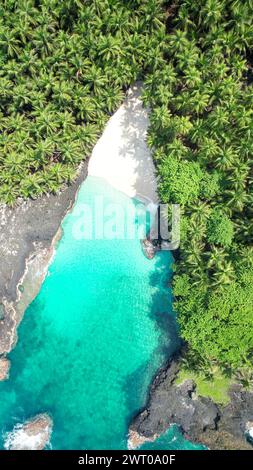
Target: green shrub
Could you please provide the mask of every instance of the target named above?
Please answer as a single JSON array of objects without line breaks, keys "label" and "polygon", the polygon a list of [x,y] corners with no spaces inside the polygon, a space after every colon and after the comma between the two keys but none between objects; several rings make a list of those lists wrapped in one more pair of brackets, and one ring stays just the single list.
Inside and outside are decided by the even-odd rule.
[{"label": "green shrub", "polygon": [[226,247],[230,246],[232,242],[234,233],[233,224],[229,217],[220,210],[214,210],[211,215],[208,221],[207,236],[209,243],[213,243]]},{"label": "green shrub", "polygon": [[172,157],[168,156],[164,161],[162,165],[158,166],[158,170],[161,180],[159,183],[159,191],[162,202],[169,202],[178,203],[184,205],[196,201],[199,195],[201,179],[202,179],[202,173],[198,163],[185,161],[179,161]]}]

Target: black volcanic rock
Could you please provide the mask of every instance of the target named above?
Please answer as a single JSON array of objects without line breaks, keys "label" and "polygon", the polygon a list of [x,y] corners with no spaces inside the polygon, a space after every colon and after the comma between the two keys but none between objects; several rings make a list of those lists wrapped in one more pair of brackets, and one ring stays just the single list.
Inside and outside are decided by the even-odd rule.
[{"label": "black volcanic rock", "polygon": [[219,418],[219,409],[210,399],[203,397],[196,399],[195,392],[195,383],[191,380],[187,380],[178,386],[173,384],[178,368],[177,362],[173,361],[167,371],[161,371],[152,387],[150,395],[150,401],[146,410],[137,417],[130,428],[147,437],[151,437],[152,435],[164,433],[170,425],[175,423],[180,426],[184,433],[191,435],[196,440],[198,435],[207,429],[216,429],[216,423]]},{"label": "black volcanic rock", "polygon": [[253,449],[246,440],[246,436],[247,424],[253,420],[253,393],[244,391],[241,386],[235,386],[231,389],[230,394],[231,402],[225,406],[215,404],[210,398],[197,396],[195,383],[191,380],[186,380],[181,384],[175,384],[175,379],[177,376],[180,366],[180,361],[177,359],[173,359],[168,366],[159,372],[151,387],[149,401],[146,409],[136,417],[130,427],[130,437],[132,432],[141,437],[152,439],[152,437],[162,434],[173,424],[177,424],[185,435],[190,440],[204,444],[210,448],[215,449]]}]

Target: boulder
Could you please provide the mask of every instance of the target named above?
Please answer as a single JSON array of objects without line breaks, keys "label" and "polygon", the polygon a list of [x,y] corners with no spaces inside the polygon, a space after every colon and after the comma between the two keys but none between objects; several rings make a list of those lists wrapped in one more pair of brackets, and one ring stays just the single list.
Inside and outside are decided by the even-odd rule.
[{"label": "boulder", "polygon": [[6,433],[5,437],[4,444],[5,449],[10,450],[43,450],[50,441],[53,423],[50,417],[46,414],[40,414],[22,424],[17,424],[14,428],[12,432]]},{"label": "boulder", "polygon": [[147,239],[143,239],[145,240],[141,240],[142,250],[145,256],[149,259],[153,259],[157,251],[157,247],[149,240]]},{"label": "boulder", "polygon": [[7,380],[9,376],[10,362],[7,358],[3,357],[1,358],[0,359],[0,381],[2,381]]}]

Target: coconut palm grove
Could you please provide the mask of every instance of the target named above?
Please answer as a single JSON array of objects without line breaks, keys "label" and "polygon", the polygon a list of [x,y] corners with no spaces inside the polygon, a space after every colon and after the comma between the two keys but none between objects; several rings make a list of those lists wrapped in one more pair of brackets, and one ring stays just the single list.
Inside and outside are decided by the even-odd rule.
[{"label": "coconut palm grove", "polygon": [[151,112],[147,140],[152,153],[157,175],[159,198],[162,203],[179,204],[181,213],[180,246],[174,253],[172,286],[173,308],[176,313],[183,345],[183,370],[209,382],[217,377],[240,382],[247,390],[253,386],[253,97],[253,0],[247,0],[82,0],[1,0],[0,5],[0,202],[14,208],[21,199],[35,199],[47,194],[59,192],[74,181],[81,163],[90,153],[110,117],[119,108],[129,87],[138,80],[143,82],[142,101]]}]

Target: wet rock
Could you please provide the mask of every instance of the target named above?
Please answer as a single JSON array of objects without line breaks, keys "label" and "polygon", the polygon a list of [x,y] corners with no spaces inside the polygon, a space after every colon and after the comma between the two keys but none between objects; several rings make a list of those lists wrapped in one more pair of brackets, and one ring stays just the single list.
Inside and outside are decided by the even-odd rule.
[{"label": "wet rock", "polygon": [[9,376],[10,362],[7,358],[3,357],[4,358],[0,358],[0,381],[2,381],[7,380]]},{"label": "wet rock", "polygon": [[253,444],[253,423],[252,421],[248,421],[246,424],[245,430],[245,434],[247,439],[249,442],[249,443]]},{"label": "wet rock", "polygon": [[240,438],[244,437],[248,427],[248,423],[253,421],[253,393],[244,390],[242,386],[237,384],[232,387],[230,391],[230,403],[223,408],[222,416],[222,420],[220,424],[220,429],[225,430],[233,434],[236,438]]},{"label": "wet rock", "polygon": [[149,259],[153,259],[156,253],[158,248],[149,240],[147,239],[143,239],[145,240],[141,240],[142,250],[145,256]]},{"label": "wet rock", "polygon": [[4,444],[5,449],[10,450],[43,450],[49,442],[50,440],[52,429],[53,424],[51,418],[46,414],[40,414],[22,424],[17,424],[14,428],[12,432],[6,434]]},{"label": "wet rock", "polygon": [[219,416],[219,412],[218,408],[210,399],[202,397],[198,399],[193,398],[192,395],[195,389],[195,385],[192,380],[188,380],[179,385],[173,385],[175,366],[174,371],[170,369],[157,379],[157,385],[153,387],[150,396],[150,400],[146,413],[145,411],[138,416],[131,427],[131,430],[135,430],[139,434],[149,438],[156,434],[160,435],[166,431],[172,424],[176,423],[187,435],[191,435],[195,439],[201,433],[207,429],[215,429],[217,420]]},{"label": "wet rock", "polygon": [[[185,435],[190,440],[201,443],[212,449],[252,449],[250,436],[253,431],[253,393],[247,392],[240,386],[234,386],[230,391],[230,403],[225,406],[218,405],[209,398],[197,395],[195,383],[191,380],[185,380],[181,385],[174,384],[180,367],[180,360],[174,358],[168,366],[159,372],[151,387],[148,405],[146,409],[136,417],[130,427],[129,444],[133,446],[134,442],[139,442],[143,439],[153,440],[156,436],[160,436],[173,424],[177,424]],[[131,435],[139,438],[131,440]]]},{"label": "wet rock", "polygon": [[4,316],[5,312],[3,304],[0,304],[0,321],[4,319]]},{"label": "wet rock", "polygon": [[131,430],[130,430],[128,438],[128,449],[134,449],[138,448],[142,445],[147,442],[154,442],[159,436],[155,434],[155,435],[150,438],[144,436],[137,433],[139,432]]}]

